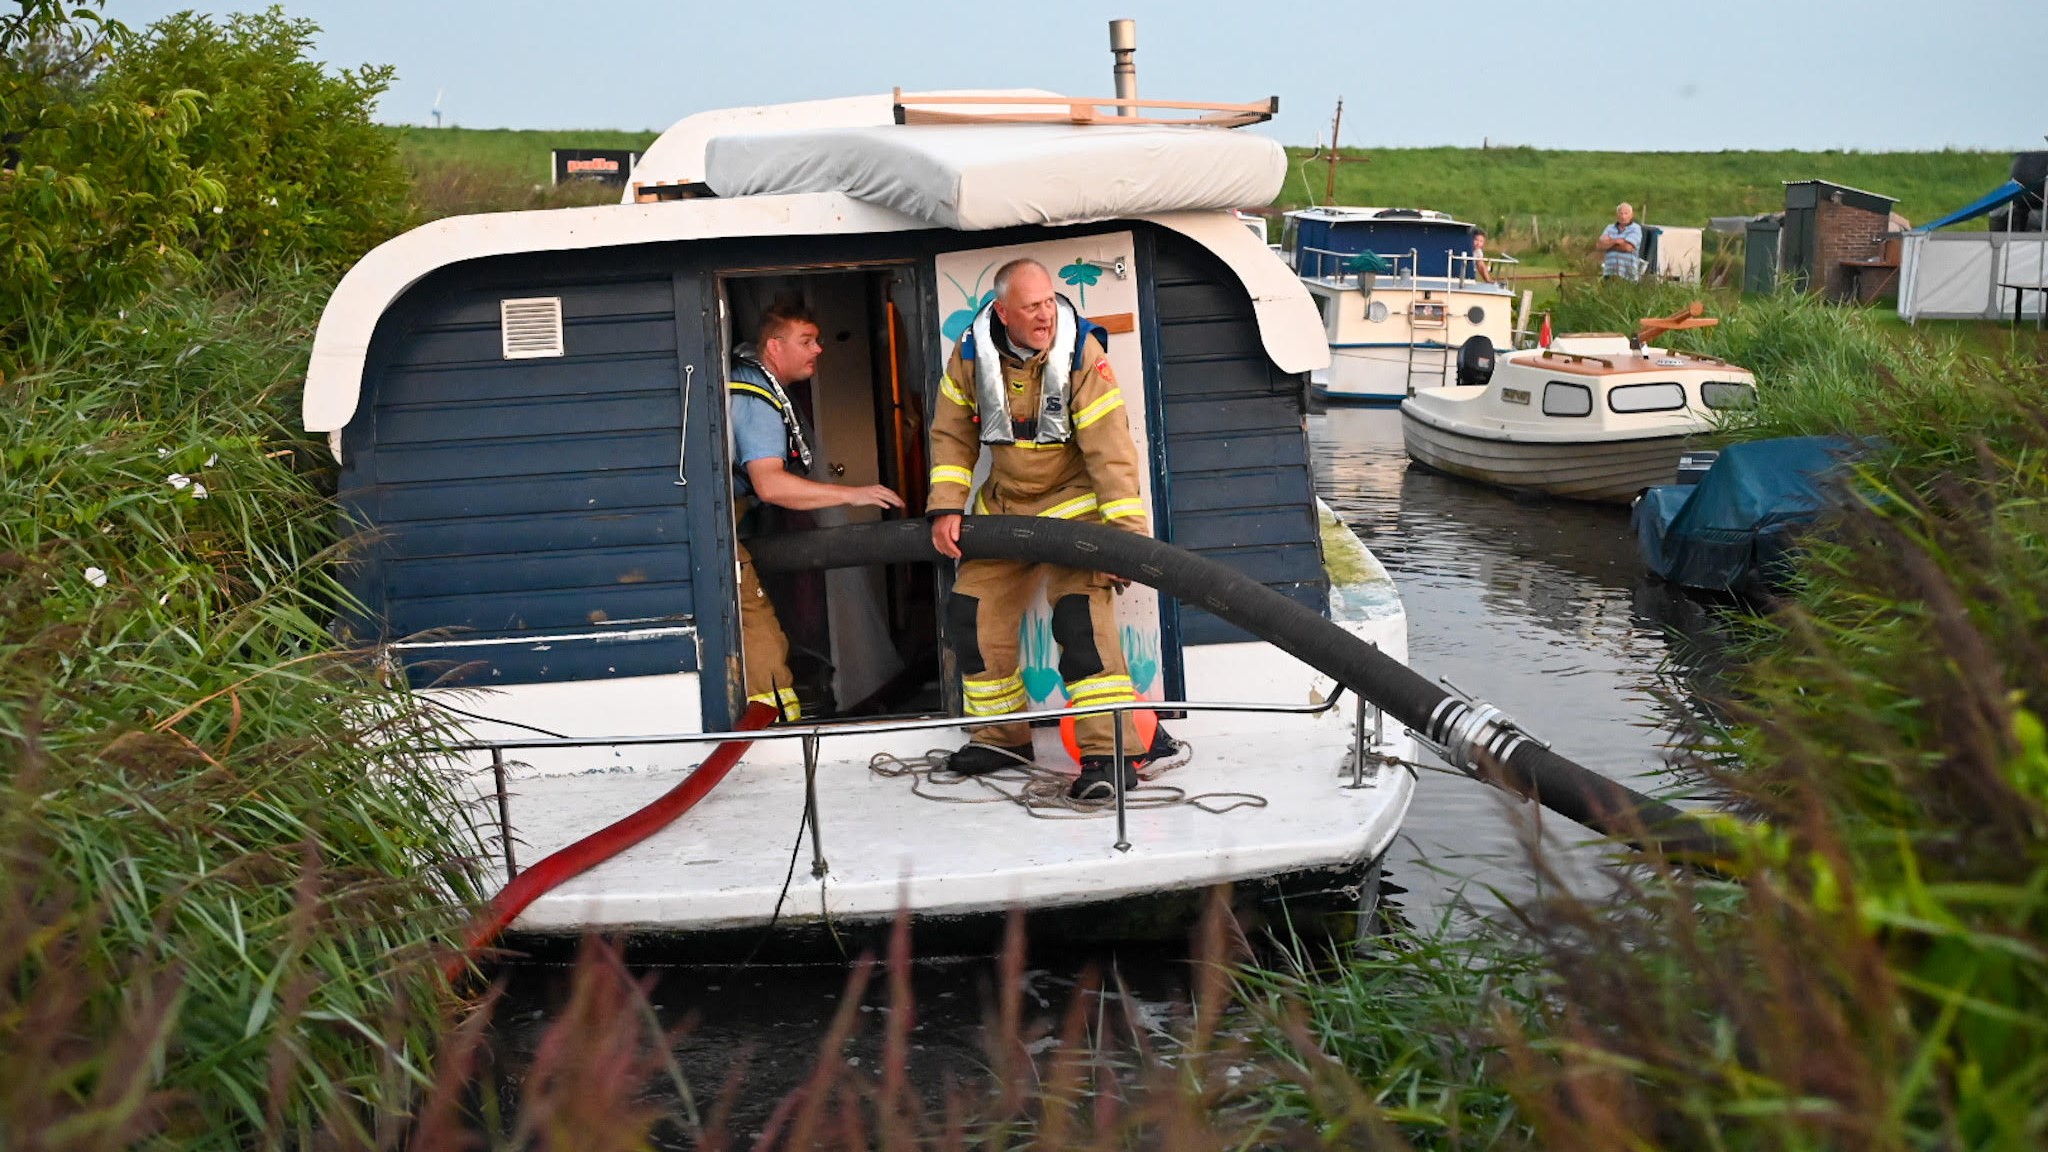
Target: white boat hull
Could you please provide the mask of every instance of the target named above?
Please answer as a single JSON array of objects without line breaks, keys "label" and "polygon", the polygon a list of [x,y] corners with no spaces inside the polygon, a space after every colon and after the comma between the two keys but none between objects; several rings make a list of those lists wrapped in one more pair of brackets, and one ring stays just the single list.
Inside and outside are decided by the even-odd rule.
[{"label": "white boat hull", "polygon": [[1514,490],[1587,501],[1628,504],[1643,487],[1674,482],[1678,460],[1692,438],[1684,433],[1652,433],[1640,437],[1589,442],[1527,441],[1493,438],[1433,425],[1404,407],[1402,427],[1407,454],[1416,461],[1437,471]]},{"label": "white boat hull", "polygon": [[1311,391],[1325,402],[1394,405],[1409,396],[1411,383],[1416,389],[1446,386],[1454,381],[1456,349],[1417,347],[1412,364],[1408,346],[1354,347],[1332,346],[1330,367],[1311,373]]},{"label": "white boat hull", "polygon": [[[795,931],[889,921],[905,910],[919,920],[953,921],[1019,908],[1034,912],[1080,909],[1091,925],[1101,922],[1090,908],[1198,893],[1216,884],[1366,874],[1392,842],[1410,803],[1415,779],[1400,768],[1368,772],[1363,787],[1351,787],[1350,762],[1358,713],[1354,697],[1316,715],[1194,711],[1166,726],[1193,749],[1188,761],[1132,795],[1125,850],[1118,850],[1115,811],[1028,810],[971,780],[922,785],[869,770],[878,753],[906,759],[957,747],[966,737],[959,729],[887,732],[846,722],[820,741],[815,842],[799,832],[805,808],[805,776],[799,740],[756,741],[726,780],[672,826],[537,899],[511,927],[515,932],[558,936],[596,930],[692,935],[786,926]],[[522,868],[647,805],[679,782],[710,750],[704,745],[653,744],[507,753],[504,802],[514,865]],[[673,733],[697,692],[693,673],[602,682],[520,685],[486,695],[460,693],[464,710],[569,734],[601,724],[608,735]],[[1304,707],[1334,692],[1335,683],[1267,643],[1192,646],[1183,652],[1187,699]],[[1347,630],[1405,661],[1406,619],[1391,578],[1346,529],[1325,527],[1325,553],[1345,576],[1331,588],[1331,617]],[[494,847],[501,835],[495,774],[489,757],[473,753],[466,761]],[[1078,771],[1054,728],[1036,731],[1037,764],[1063,774]],[[1418,754],[1412,736],[1388,722],[1376,751],[1405,759]],[[472,740],[516,740],[532,731],[476,722],[465,725]],[[1207,801],[1152,806],[1168,789]],[[814,850],[826,860],[823,875],[812,875]]]}]

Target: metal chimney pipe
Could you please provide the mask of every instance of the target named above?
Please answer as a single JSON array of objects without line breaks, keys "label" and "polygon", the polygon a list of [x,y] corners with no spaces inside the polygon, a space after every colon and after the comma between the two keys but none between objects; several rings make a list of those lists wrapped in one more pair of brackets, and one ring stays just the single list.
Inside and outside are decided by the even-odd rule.
[{"label": "metal chimney pipe", "polygon": [[[1134,57],[1137,45],[1135,19],[1116,19],[1109,22],[1110,45],[1114,60],[1113,72],[1115,96],[1119,99],[1137,100],[1137,81]],[[1121,107],[1116,110],[1120,116],[1135,116],[1137,109]]]}]

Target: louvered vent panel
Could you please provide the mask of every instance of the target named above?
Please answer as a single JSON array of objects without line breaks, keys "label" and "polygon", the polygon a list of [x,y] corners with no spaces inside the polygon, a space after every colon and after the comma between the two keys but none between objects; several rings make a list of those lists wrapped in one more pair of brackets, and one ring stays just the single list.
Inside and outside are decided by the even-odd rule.
[{"label": "louvered vent panel", "polygon": [[501,318],[504,359],[517,359],[561,356],[565,355],[561,302],[559,297],[507,299],[501,301]]}]

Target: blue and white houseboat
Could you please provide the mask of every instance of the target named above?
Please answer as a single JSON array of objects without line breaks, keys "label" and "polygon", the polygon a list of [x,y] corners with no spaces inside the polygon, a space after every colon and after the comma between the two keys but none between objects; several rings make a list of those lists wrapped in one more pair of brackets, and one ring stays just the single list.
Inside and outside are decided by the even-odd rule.
[{"label": "blue and white houseboat", "polygon": [[[1316,207],[1287,213],[1281,244],[1283,256],[1305,285],[1318,310],[1332,354],[1329,367],[1310,373],[1311,390],[1319,398],[1333,402],[1394,404],[1422,390],[1456,384],[1459,355],[1477,337],[1485,337],[1484,353],[1511,348],[1513,295],[1509,287],[1491,278],[1513,258],[1473,253],[1474,227],[1440,212],[1410,208]],[[1472,356],[1480,355],[1482,346],[1474,343]]]},{"label": "blue and white houseboat", "polygon": [[[765,305],[793,294],[820,318],[825,349],[816,378],[791,396],[808,417],[821,479],[893,485],[921,511],[925,430],[945,357],[1010,258],[1032,255],[1054,271],[1074,304],[1103,329],[1146,467],[1144,496],[1158,537],[1244,573],[1405,659],[1407,621],[1386,571],[1314,496],[1302,405],[1304,379],[1328,363],[1324,324],[1306,286],[1230,210],[1271,201],[1287,169],[1272,140],[1204,125],[982,122],[899,124],[900,98],[874,97],[703,113],[680,121],[643,156],[627,204],[441,219],[382,244],[345,275],[322,316],[303,396],[304,427],[328,436],[357,553],[350,580],[364,612],[338,624],[350,641],[376,648],[421,698],[450,706],[493,849],[507,875],[643,805],[675,784],[744,709],[724,366]],[[1134,586],[1118,603],[1131,675],[1188,751],[1117,811],[1073,806],[1020,780],[1003,791],[916,768],[926,751],[958,746],[960,697],[945,643],[949,565],[907,564],[813,574],[774,588],[810,719],[764,732],[737,769],[681,821],[534,902],[512,927],[537,935],[618,929],[690,934],[887,922],[903,907],[924,920],[958,920],[1020,907],[1107,925],[1111,908],[1234,882],[1243,893],[1316,892],[1355,902],[1406,813],[1414,778],[1378,758],[1413,756],[1413,741],[1304,664],[1208,612]],[[1043,603],[1022,626],[1031,709],[1056,712],[1064,704]],[[1037,759],[1053,782],[1076,770],[1054,727],[1041,728]],[[838,509],[839,523],[879,515]]]}]

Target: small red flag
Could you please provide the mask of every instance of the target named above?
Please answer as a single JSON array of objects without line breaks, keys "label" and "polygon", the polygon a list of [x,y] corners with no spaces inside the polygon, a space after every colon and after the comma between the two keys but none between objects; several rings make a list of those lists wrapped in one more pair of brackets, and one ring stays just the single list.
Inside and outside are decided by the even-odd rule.
[{"label": "small red flag", "polygon": [[1549,315],[1545,313],[1539,334],[1538,345],[1542,348],[1549,348],[1552,342],[1552,329]]}]

